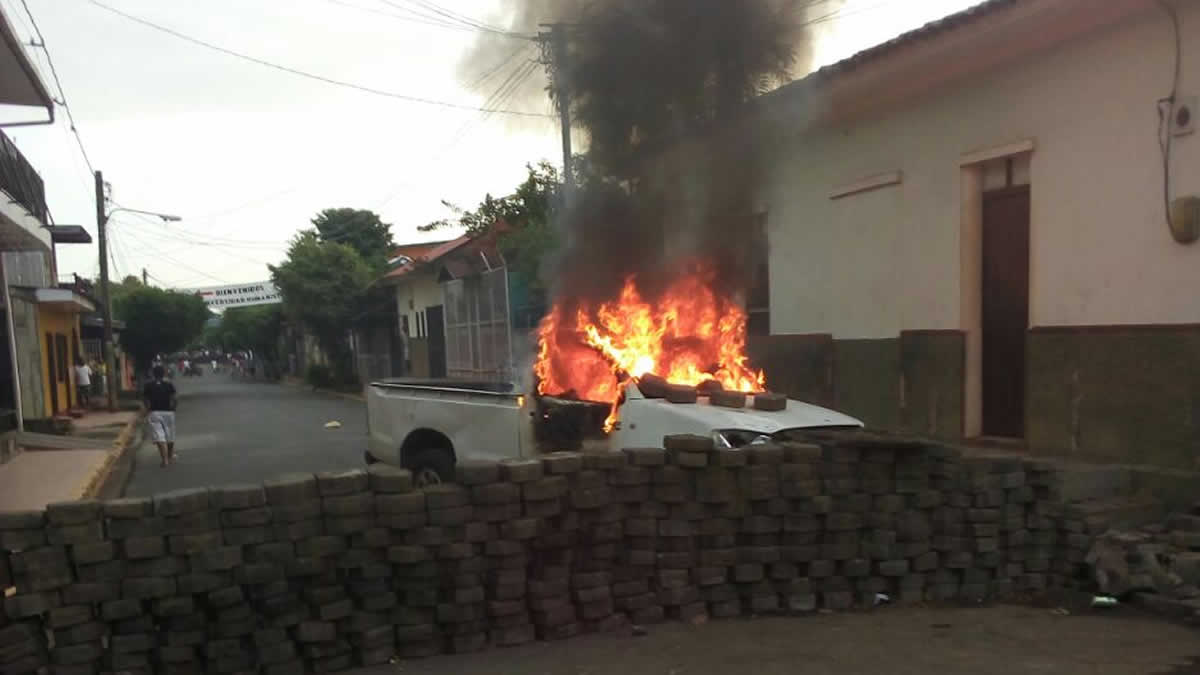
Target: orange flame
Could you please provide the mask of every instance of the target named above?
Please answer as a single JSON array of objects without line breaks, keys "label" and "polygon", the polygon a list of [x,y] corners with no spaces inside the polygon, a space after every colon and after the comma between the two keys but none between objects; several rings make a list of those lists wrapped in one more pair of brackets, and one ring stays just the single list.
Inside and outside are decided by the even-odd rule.
[{"label": "orange flame", "polygon": [[764,390],[764,373],[750,369],[745,352],[746,314],[738,304],[713,292],[710,277],[703,271],[694,271],[674,281],[655,303],[644,300],[633,278],[628,278],[618,299],[594,307],[580,302],[573,316],[558,302],[539,325],[539,353],[535,368],[539,393],[546,395],[571,395],[578,399],[611,403],[612,409],[604,427],[610,432],[617,421],[622,389],[620,381],[624,375],[636,379],[651,372],[673,383],[694,386],[714,379],[726,390],[753,392]]}]

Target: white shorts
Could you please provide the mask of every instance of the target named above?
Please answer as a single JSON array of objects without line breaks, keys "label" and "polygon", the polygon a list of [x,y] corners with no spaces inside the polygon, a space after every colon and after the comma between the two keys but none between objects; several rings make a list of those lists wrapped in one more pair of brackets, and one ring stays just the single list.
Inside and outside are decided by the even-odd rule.
[{"label": "white shorts", "polygon": [[149,413],[147,420],[150,431],[151,439],[154,443],[171,443],[175,442],[175,413],[172,411],[153,411]]}]

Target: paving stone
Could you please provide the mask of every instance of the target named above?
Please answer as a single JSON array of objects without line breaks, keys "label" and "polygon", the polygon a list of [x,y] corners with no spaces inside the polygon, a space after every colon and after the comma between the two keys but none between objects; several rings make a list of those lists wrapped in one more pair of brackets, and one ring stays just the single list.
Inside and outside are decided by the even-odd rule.
[{"label": "paving stone", "polygon": [[46,523],[46,513],[42,510],[18,510],[16,511],[0,511],[0,530],[24,530],[39,529],[43,528]]},{"label": "paving stone", "polygon": [[565,476],[550,476],[520,484],[522,499],[529,501],[547,500],[559,498],[566,495],[569,487]]},{"label": "paving stone", "polygon": [[227,573],[203,572],[179,575],[176,579],[177,591],[182,594],[205,593],[227,585],[233,581]]},{"label": "paving stone", "polygon": [[169,492],[157,495],[153,498],[155,514],[162,516],[179,516],[203,511],[209,508],[210,502],[209,488],[192,488]]},{"label": "paving stone", "polygon": [[116,599],[119,595],[119,582],[98,582],[96,583],[75,583],[62,588],[60,592],[64,603],[69,605],[78,604],[97,604]]},{"label": "paving stone", "polygon": [[47,613],[45,623],[48,628],[56,630],[88,622],[93,618],[93,610],[91,605],[74,605],[51,608]]},{"label": "paving stone", "polygon": [[104,541],[104,535],[103,522],[99,520],[74,525],[52,525],[47,527],[45,531],[47,542],[52,545],[70,545]]},{"label": "paving stone", "polygon": [[143,577],[139,578],[128,578],[122,581],[122,597],[142,600],[170,596],[176,592],[176,579],[169,577]]},{"label": "paving stone", "polygon": [[42,529],[12,529],[8,530],[0,530],[0,550],[19,551],[40,547],[47,543],[46,531]]},{"label": "paving stone", "polygon": [[9,596],[5,597],[3,602],[4,612],[8,617],[15,619],[22,619],[37,616],[49,610],[53,604],[50,596],[42,593],[31,593]]},{"label": "paving stone", "polygon": [[327,515],[341,517],[350,516],[359,516],[373,513],[375,498],[373,494],[367,492],[322,498],[322,512]]},{"label": "paving stone", "polygon": [[[219,512],[211,510],[204,510],[178,516],[161,518],[161,534],[172,535],[184,535],[208,533],[220,530],[220,523]],[[156,533],[151,531],[142,531],[134,534],[145,535]],[[128,521],[112,521],[113,524]]]},{"label": "paving stone", "polygon": [[473,460],[460,460],[455,467],[455,480],[459,485],[468,486],[486,485],[500,481],[500,467],[495,461]]},{"label": "paving stone", "polygon": [[564,452],[560,451],[547,454],[541,457],[545,473],[551,475],[558,475],[573,474],[582,470],[584,465],[584,458],[582,453],[574,452]]},{"label": "paving stone", "polygon": [[56,502],[48,504],[45,511],[46,519],[51,525],[75,525],[97,521],[102,517],[103,507],[102,503],[93,499]]},{"label": "paving stone", "polygon": [[213,507],[221,510],[234,509],[244,509],[265,506],[267,502],[267,495],[262,485],[250,484],[240,484],[217,487],[210,490],[210,501]]},{"label": "paving stone", "polygon": [[626,459],[623,454],[614,452],[602,452],[598,453],[584,453],[583,461],[585,470],[604,471],[611,471],[626,465]]},{"label": "paving stone", "polygon": [[53,663],[57,665],[71,665],[92,662],[100,659],[104,652],[102,644],[98,641],[58,647],[51,650],[51,658]]},{"label": "paving stone", "polygon": [[499,462],[502,479],[508,481],[516,483],[525,483],[537,480],[543,477],[544,471],[542,461],[535,459],[506,459]]},{"label": "paving stone", "polygon": [[239,528],[265,525],[272,522],[272,511],[270,507],[254,507],[222,511],[220,515],[221,523],[224,527]]},{"label": "paving stone", "polygon": [[199,534],[175,535],[168,537],[168,548],[173,555],[189,555],[224,546],[224,539],[220,531]]},{"label": "paving stone", "polygon": [[394,494],[407,493],[413,491],[413,484],[411,471],[380,462],[370,465],[367,469],[369,490],[377,493]]},{"label": "paving stone", "polygon": [[295,504],[314,500],[320,496],[320,491],[318,490],[316,477],[312,474],[295,473],[283,475],[263,482],[263,486],[269,502],[272,506]]}]

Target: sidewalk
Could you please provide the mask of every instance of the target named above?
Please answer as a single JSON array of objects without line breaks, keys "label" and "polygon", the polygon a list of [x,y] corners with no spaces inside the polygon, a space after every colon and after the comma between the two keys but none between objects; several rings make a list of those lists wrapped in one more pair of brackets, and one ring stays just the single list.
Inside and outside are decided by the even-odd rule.
[{"label": "sidewalk", "polygon": [[80,498],[95,474],[100,471],[107,461],[110,450],[26,450],[8,462],[0,466],[0,511],[40,509],[53,502]]},{"label": "sidewalk", "polygon": [[78,432],[92,431],[108,427],[113,427],[115,432],[119,432],[128,422],[136,417],[138,413],[136,411],[124,410],[109,412],[105,410],[89,410],[84,417],[73,420],[73,427]]},{"label": "sidewalk", "polygon": [[53,502],[83,498],[96,489],[120,458],[124,446],[130,442],[139,413],[131,411],[91,411],[87,416],[73,421],[74,435],[66,436],[26,433],[18,436],[22,450],[9,461],[0,465],[0,511],[40,509]]}]

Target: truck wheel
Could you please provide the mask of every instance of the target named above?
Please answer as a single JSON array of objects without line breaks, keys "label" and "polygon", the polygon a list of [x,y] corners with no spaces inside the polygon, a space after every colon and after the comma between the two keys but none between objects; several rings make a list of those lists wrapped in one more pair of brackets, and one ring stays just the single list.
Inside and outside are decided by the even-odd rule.
[{"label": "truck wheel", "polygon": [[418,487],[440,484],[451,480],[454,475],[454,459],[446,450],[431,448],[415,451],[408,467],[413,475],[413,482]]}]

